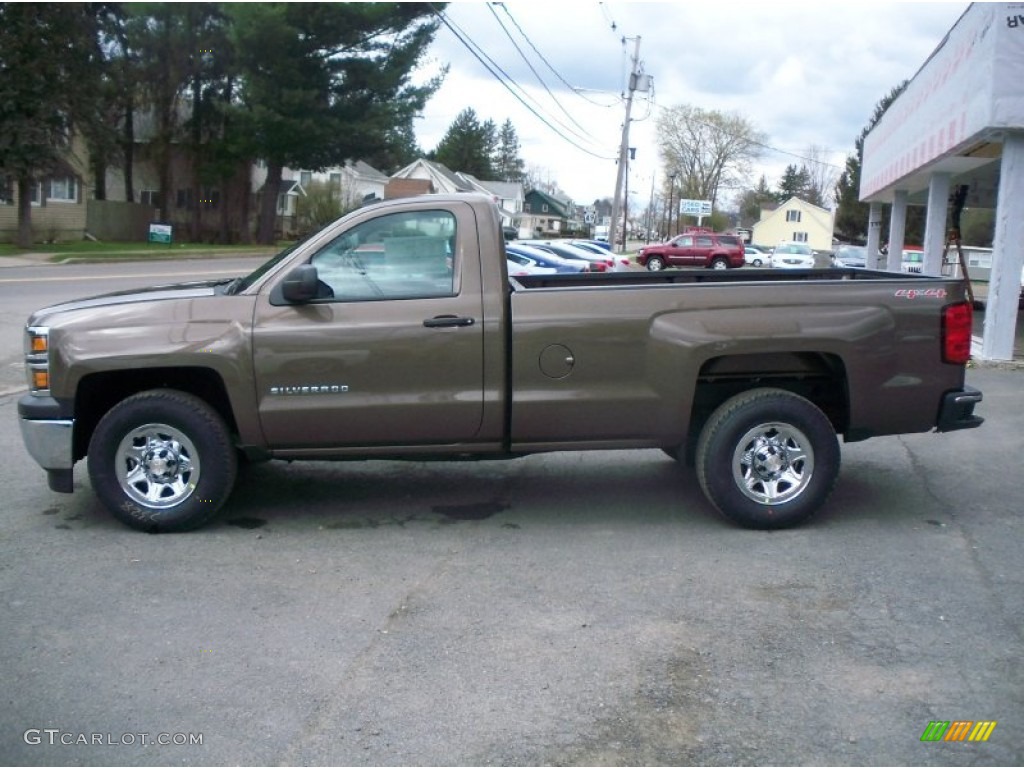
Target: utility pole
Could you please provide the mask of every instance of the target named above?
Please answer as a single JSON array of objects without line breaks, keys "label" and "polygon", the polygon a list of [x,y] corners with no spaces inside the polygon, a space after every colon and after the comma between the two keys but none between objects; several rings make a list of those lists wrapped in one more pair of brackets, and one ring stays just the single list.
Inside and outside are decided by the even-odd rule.
[{"label": "utility pole", "polygon": [[[611,219],[609,231],[609,242],[614,247],[619,219],[622,209],[620,202],[628,161],[629,132],[633,95],[640,85],[639,58],[639,52],[641,39],[638,35],[635,39],[635,47],[628,84],[628,91],[626,101],[625,119],[623,125]],[[645,81],[639,89],[643,91],[649,90],[649,86]],[[622,38],[624,43],[627,38]]]}]

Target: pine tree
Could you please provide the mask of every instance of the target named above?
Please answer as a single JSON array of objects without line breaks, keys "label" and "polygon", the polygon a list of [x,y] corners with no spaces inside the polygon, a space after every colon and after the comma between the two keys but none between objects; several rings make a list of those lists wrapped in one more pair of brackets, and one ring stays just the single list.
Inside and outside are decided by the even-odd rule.
[{"label": "pine tree", "polygon": [[467,173],[483,180],[495,179],[495,170],[492,165],[492,157],[496,143],[496,133],[494,123],[490,120],[481,124],[473,108],[467,108],[458,114],[433,153],[435,159],[453,171]]},{"label": "pine tree", "polygon": [[389,129],[409,122],[440,84],[438,78],[422,85],[412,85],[411,74],[430,44],[439,24],[430,5],[415,3],[258,3],[226,4],[240,79],[239,97],[243,105],[235,115],[242,130],[254,137],[256,153],[266,161],[268,171],[260,209],[258,240],[265,244],[273,241],[277,202],[284,166],[317,170],[386,149]]},{"label": "pine tree", "polygon": [[499,132],[498,139],[498,145],[493,162],[494,171],[497,179],[508,182],[522,182],[525,175],[525,163],[519,155],[521,147],[517,133],[510,119],[506,119]]}]

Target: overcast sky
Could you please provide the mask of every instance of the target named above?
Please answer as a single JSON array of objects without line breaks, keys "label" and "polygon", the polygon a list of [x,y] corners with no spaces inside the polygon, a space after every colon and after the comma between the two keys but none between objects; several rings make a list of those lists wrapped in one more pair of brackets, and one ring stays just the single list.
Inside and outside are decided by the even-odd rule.
[{"label": "overcast sky", "polygon": [[651,94],[635,94],[629,144],[637,150],[629,171],[630,199],[643,205],[663,177],[657,152],[656,117],[663,109],[682,104],[739,114],[768,136],[773,151],[766,151],[750,184],[763,172],[773,188],[787,164],[798,164],[810,145],[826,149],[830,161],[840,170],[879,100],[903,80],[913,76],[970,4],[961,2],[738,2],[731,0],[650,3],[553,1],[547,2],[453,2],[444,11],[451,24],[508,86],[488,71],[453,31],[441,25],[425,70],[451,64],[445,81],[416,124],[417,140],[424,151],[434,150],[458,112],[470,106],[482,121],[490,118],[499,126],[508,118],[517,129],[526,166],[553,180],[578,203],[612,195],[625,106],[622,98],[637,37],[642,70],[654,80]]}]

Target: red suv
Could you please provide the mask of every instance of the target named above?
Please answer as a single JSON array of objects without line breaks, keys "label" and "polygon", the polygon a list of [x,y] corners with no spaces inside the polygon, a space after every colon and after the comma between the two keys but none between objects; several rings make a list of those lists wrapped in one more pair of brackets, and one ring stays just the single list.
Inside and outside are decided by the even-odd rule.
[{"label": "red suv", "polygon": [[670,266],[681,267],[709,267],[715,269],[741,268],[745,262],[745,248],[740,236],[715,233],[684,233],[665,243],[646,246],[640,249],[637,255],[637,262],[651,271],[658,271]]}]

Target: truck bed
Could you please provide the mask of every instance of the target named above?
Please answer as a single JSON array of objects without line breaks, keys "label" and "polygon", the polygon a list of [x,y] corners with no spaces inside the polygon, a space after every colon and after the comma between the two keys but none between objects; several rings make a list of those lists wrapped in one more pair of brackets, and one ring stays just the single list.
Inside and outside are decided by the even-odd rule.
[{"label": "truck bed", "polygon": [[936,281],[953,279],[945,278],[924,277],[919,274],[909,274],[852,268],[800,269],[745,268],[734,270],[712,270],[700,268],[651,271],[588,273],[563,273],[551,275],[532,275],[517,277],[513,280],[525,288],[615,285],[732,283],[857,280],[917,280]]}]

